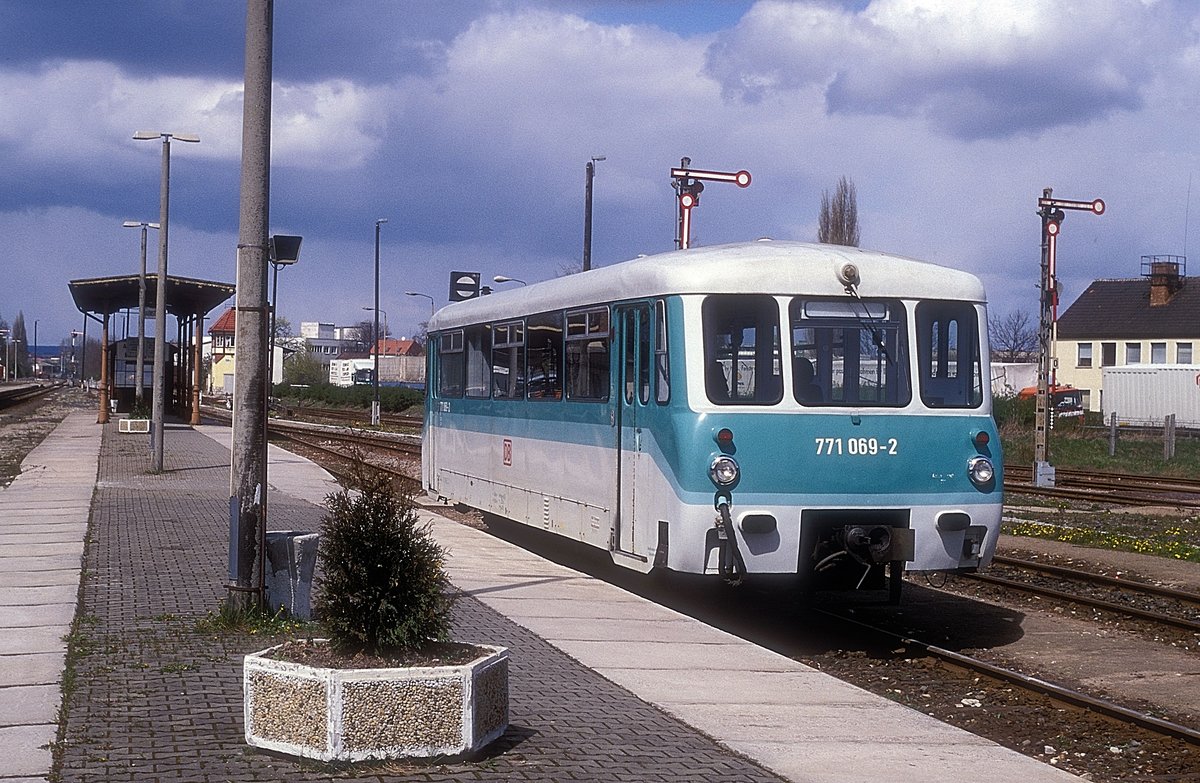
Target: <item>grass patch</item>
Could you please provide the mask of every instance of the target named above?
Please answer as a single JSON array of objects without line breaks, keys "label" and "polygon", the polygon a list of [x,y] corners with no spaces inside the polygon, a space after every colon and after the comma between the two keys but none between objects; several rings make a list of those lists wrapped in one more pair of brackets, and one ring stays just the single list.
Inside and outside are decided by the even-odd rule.
[{"label": "grass patch", "polygon": [[311,637],[317,634],[320,627],[317,623],[295,619],[287,614],[282,608],[274,613],[269,613],[256,606],[245,608],[234,607],[228,602],[224,602],[219,609],[211,612],[196,622],[196,631],[203,633],[240,633],[255,636],[272,637],[276,636]]},{"label": "grass patch", "polygon": [[1200,546],[1190,542],[1197,539],[1198,530],[1195,519],[1156,529],[1148,526],[1139,534],[1106,528],[1098,528],[1085,525],[1064,525],[1038,520],[1022,520],[1003,523],[1003,532],[1012,535],[1059,541],[1089,547],[1131,552],[1200,563]]}]

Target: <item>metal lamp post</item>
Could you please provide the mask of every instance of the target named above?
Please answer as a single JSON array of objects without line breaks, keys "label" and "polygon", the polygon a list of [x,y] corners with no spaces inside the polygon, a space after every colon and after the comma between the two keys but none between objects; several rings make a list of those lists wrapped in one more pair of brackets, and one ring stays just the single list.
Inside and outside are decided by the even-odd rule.
[{"label": "metal lamp post", "polygon": [[379,362],[378,358],[379,312],[380,254],[380,233],[381,225],[389,221],[384,218],[375,220],[374,285],[374,328],[373,335],[376,341],[373,351],[374,358],[373,367],[373,400],[371,416],[371,425],[378,426],[380,422]]},{"label": "metal lamp post", "polygon": [[143,389],[144,369],[144,335],[146,281],[147,233],[149,228],[159,229],[161,224],[142,221],[123,221],[123,227],[130,228],[141,228],[138,321],[138,338],[136,360],[137,379],[135,389],[135,404],[142,403],[144,395]]},{"label": "metal lamp post", "polygon": [[433,316],[435,309],[435,301],[432,296],[421,292],[410,291],[406,291],[404,295],[410,296],[427,298],[430,302],[430,315]]},{"label": "metal lamp post", "polygon": [[378,314],[382,313],[384,321],[384,325],[382,334],[385,341],[390,333],[388,322],[388,314],[386,310],[363,306],[364,310],[376,312],[375,343],[375,353],[373,375],[374,373],[375,393],[376,406],[378,407],[379,403],[378,382],[379,370],[380,334],[378,330]]},{"label": "metal lamp post", "polygon": [[152,383],[152,471],[157,473],[163,471],[163,442],[165,395],[166,295],[168,260],[170,143],[172,138],[182,142],[199,143],[199,136],[151,131],[138,131],[132,137],[137,140],[162,139],[162,154],[160,196],[159,251],[155,311],[155,348]]},{"label": "metal lamp post", "polygon": [[38,319],[34,319],[34,330],[33,353],[31,372],[33,379],[38,377],[38,323]]}]

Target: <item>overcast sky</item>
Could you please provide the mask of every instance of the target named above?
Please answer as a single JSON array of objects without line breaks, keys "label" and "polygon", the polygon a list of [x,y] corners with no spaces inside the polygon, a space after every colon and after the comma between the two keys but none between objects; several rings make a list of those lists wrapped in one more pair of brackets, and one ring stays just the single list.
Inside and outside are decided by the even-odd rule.
[{"label": "overcast sky", "polygon": [[[403,291],[424,291],[444,305],[451,269],[542,280],[581,258],[585,163],[600,155],[595,183],[593,262],[597,267],[673,248],[675,204],[668,171],[686,154],[697,168],[752,171],[749,189],[711,183],[694,215],[694,243],[708,245],[763,237],[815,241],[820,195],[845,174],[857,187],[862,246],[921,258],[981,275],[997,315],[1023,309],[1036,317],[1040,225],[1035,202],[1047,186],[1060,198],[1107,201],[1107,214],[1068,213],[1059,242],[1060,276],[1068,303],[1096,277],[1137,277],[1141,254],[1185,254],[1200,116],[1200,5],[1190,0],[928,0],[707,2],[547,0],[280,0],[275,7],[271,231],[304,235],[301,262],[280,274],[280,314],[293,321],[357,322],[373,299],[374,219],[388,218],[382,234],[382,304],[395,334],[413,334],[430,304]],[[201,143],[172,145],[170,273],[234,283],[238,221],[245,3],[184,0],[0,0],[0,318],[40,320],[40,343],[54,344],[82,322],[67,292],[70,279],[137,273],[140,236],[121,222],[158,219],[161,144],[131,139],[137,129],[200,135]]]}]

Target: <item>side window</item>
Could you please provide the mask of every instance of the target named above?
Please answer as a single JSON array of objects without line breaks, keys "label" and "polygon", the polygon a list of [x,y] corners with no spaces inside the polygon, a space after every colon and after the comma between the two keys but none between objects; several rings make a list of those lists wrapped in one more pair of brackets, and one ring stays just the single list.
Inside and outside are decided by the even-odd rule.
[{"label": "side window", "polygon": [[651,335],[650,312],[648,307],[638,308],[638,336],[639,348],[638,398],[642,405],[649,404],[651,389]]},{"label": "side window", "polygon": [[782,398],[779,309],[776,301],[770,296],[756,295],[714,295],[707,298],[702,307],[706,393],[710,401],[717,404],[747,404],[768,405],[778,403]]},{"label": "side window", "polygon": [[573,400],[603,401],[608,399],[610,383],[609,324],[609,312],[607,308],[597,308],[566,313],[566,398]]},{"label": "side window", "polygon": [[1109,342],[1101,343],[1101,367],[1115,366],[1116,362],[1116,343]]},{"label": "side window", "polygon": [[530,317],[526,324],[527,362],[527,390],[529,399],[548,400],[558,400],[562,398],[563,327],[561,314],[555,313]]},{"label": "side window", "polygon": [[656,401],[662,405],[670,401],[670,377],[666,314],[665,302],[659,299],[655,304],[655,361]]},{"label": "side window", "polygon": [[490,353],[491,347],[491,339],[490,326],[474,326],[465,330],[466,378],[465,396],[469,398],[486,398],[490,396],[489,382],[491,375]]},{"label": "side window", "polygon": [[1137,342],[1128,342],[1126,345],[1126,364],[1136,364],[1141,363],[1141,343]]},{"label": "side window", "polygon": [[1084,368],[1090,368],[1092,365],[1092,342],[1083,343],[1077,343],[1077,367]]},{"label": "side window", "polygon": [[1177,345],[1177,358],[1176,360],[1178,364],[1192,364],[1192,342],[1179,342]]},{"label": "side window", "polygon": [[493,325],[492,372],[492,390],[494,399],[522,399],[525,393],[524,326],[522,321]]},{"label": "side window", "polygon": [[464,361],[463,338],[463,330],[453,330],[439,335],[439,361],[438,396],[446,398],[462,397],[463,392]]},{"label": "side window", "polygon": [[977,311],[971,303],[959,302],[924,301],[917,305],[917,339],[921,400],[930,408],[973,408],[982,404],[983,398],[980,340]]}]

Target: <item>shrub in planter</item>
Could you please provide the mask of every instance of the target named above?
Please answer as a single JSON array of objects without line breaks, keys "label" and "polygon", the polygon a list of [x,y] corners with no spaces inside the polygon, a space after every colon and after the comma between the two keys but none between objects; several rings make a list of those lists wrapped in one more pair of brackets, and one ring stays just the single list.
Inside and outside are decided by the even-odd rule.
[{"label": "shrub in planter", "polygon": [[251,745],[322,760],[354,760],[408,756],[458,755],[479,749],[502,734],[508,723],[508,651],[502,648],[449,642],[451,601],[444,566],[445,553],[418,519],[409,497],[396,494],[385,477],[365,477],[360,469],[357,493],[344,489],[329,496],[317,553],[322,572],[313,606],[330,639],[288,643],[247,656],[244,669],[246,737]]},{"label": "shrub in planter", "polygon": [[360,481],[361,489],[356,495],[344,489],[327,497],[328,512],[322,525],[318,556],[325,573],[317,591],[315,608],[335,647],[342,652],[409,653],[432,643],[448,640],[451,602],[447,594],[448,583],[444,570],[444,551],[419,524],[410,498],[396,495],[385,479],[376,477]]}]

